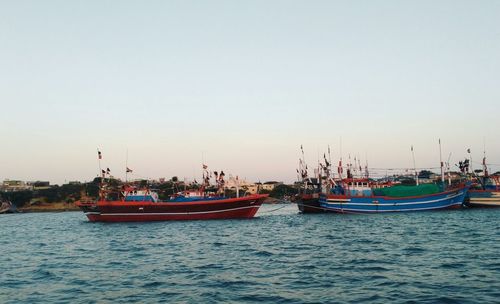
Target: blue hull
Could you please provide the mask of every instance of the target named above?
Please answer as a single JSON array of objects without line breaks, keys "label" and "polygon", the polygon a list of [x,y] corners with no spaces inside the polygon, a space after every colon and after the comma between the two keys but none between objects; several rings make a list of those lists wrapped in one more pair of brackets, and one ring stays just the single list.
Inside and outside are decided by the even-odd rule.
[{"label": "blue hull", "polygon": [[452,208],[459,208],[463,204],[468,187],[464,187],[457,189],[428,195],[412,197],[398,197],[372,196],[357,196],[335,195],[322,196],[320,199],[320,207],[339,213],[373,213],[396,212],[410,212],[417,211],[434,210]]}]

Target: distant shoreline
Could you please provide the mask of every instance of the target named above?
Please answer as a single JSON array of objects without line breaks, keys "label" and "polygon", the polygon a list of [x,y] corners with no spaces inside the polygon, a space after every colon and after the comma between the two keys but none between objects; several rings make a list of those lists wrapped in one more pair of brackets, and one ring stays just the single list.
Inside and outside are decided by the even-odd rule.
[{"label": "distant shoreline", "polygon": [[18,208],[18,211],[24,213],[50,212],[55,212],[74,211],[78,211],[80,210],[77,206],[72,203],[65,203],[61,202],[59,203],[55,203],[39,205],[25,206]]}]

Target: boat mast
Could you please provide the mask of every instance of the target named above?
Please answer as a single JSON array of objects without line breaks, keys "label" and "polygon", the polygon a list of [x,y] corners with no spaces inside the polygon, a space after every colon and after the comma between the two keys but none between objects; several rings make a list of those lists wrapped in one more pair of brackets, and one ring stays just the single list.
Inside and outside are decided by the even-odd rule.
[{"label": "boat mast", "polygon": [[340,146],[339,144],[340,154],[339,167],[338,172],[341,185],[342,183],[342,175],[343,171],[342,166],[342,136],[340,136]]},{"label": "boat mast", "polygon": [[104,187],[103,185],[105,176],[102,169],[101,164],[102,154],[98,147],[97,149],[98,157],[98,163],[100,180],[99,187],[99,191],[98,196],[99,194],[99,200],[102,199],[102,191]]},{"label": "boat mast", "polygon": [[129,173],[128,164],[128,147],[126,150],[126,176],[125,181],[127,184],[128,180],[128,171]]},{"label": "boat mast", "polygon": [[416,184],[418,187],[419,183],[419,179],[418,174],[416,168],[415,156],[414,151],[413,144],[411,147],[412,156],[413,160],[413,164],[414,172],[416,180]]},{"label": "boat mast", "polygon": [[486,183],[486,179],[488,175],[487,167],[486,162],[486,151],[485,144],[485,140],[483,137],[483,178],[485,181]]},{"label": "boat mast", "polygon": [[[301,146],[300,146],[302,158],[299,158],[299,167],[298,172],[300,176],[299,179],[303,187],[303,194],[305,194],[307,189],[307,166],[305,163],[305,156],[303,148],[303,147],[302,143]],[[299,191],[300,193],[300,188]]]},{"label": "boat mast", "polygon": [[365,175],[366,179],[369,179],[368,161],[367,151],[366,153],[365,151]]},{"label": "boat mast", "polygon": [[451,186],[451,178],[450,165],[450,161],[452,153],[450,152],[446,165],[447,174],[448,180],[448,185]]},{"label": "boat mast", "polygon": [[441,141],[439,138],[439,145],[440,161],[441,177],[442,184],[444,185],[444,165],[442,159],[442,154]]},{"label": "boat mast", "polygon": [[467,151],[469,155],[469,162],[470,160],[469,168],[471,173],[471,177],[472,179],[472,174],[474,173],[472,160],[471,151],[469,147],[467,150]]}]

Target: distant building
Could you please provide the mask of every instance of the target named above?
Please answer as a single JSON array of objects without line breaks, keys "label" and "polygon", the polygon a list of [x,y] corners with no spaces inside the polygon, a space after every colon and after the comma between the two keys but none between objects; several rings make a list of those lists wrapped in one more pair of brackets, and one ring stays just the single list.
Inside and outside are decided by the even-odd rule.
[{"label": "distant building", "polygon": [[250,184],[246,186],[245,185],[246,191],[250,194],[254,194],[258,193],[258,185],[254,184]]},{"label": "distant building", "polygon": [[2,183],[1,190],[7,192],[21,191],[28,190],[32,190],[33,188],[32,186],[27,183],[23,181],[17,180],[4,180]]},{"label": "distant building", "polygon": [[28,182],[28,186],[29,184],[33,190],[40,190],[47,189],[51,188],[50,182],[46,181],[36,181],[32,182]]},{"label": "distant building", "polygon": [[273,181],[269,181],[262,184],[262,189],[265,190],[270,191],[274,190],[274,188],[278,185],[284,184],[281,182]]}]

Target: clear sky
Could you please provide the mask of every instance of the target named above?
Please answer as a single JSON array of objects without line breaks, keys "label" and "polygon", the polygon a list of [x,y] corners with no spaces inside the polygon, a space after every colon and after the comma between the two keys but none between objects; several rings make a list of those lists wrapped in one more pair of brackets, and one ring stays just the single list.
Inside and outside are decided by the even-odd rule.
[{"label": "clear sky", "polygon": [[500,164],[500,1],[120,1],[1,1],[0,5],[0,179],[47,180],[58,183],[68,180],[90,180],[97,174],[97,147],[104,153],[103,166],[109,167],[116,176],[123,176],[127,148],[129,166],[140,176],[153,178],[177,176],[190,178],[200,175],[202,156],[211,169],[226,171],[254,181],[278,180],[293,181],[302,143],[308,163],[315,163],[330,143],[334,160],[339,158],[341,136],[344,159],[350,154],[368,158],[370,167],[412,167],[410,146],[414,144],[417,167],[436,167],[439,163],[438,137],[443,141],[443,157],[456,162],[471,148],[473,160],[481,160],[484,138],[489,163]]}]

